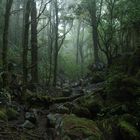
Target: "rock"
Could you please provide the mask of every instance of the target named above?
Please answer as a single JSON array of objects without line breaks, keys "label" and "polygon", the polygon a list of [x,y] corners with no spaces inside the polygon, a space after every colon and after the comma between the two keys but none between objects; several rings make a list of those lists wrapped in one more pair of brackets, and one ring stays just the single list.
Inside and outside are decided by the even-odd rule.
[{"label": "rock", "polygon": [[76,105],[75,104],[72,108],[71,112],[76,115],[80,117],[91,118],[91,114],[89,110],[88,109],[88,108],[83,107]]},{"label": "rock", "polygon": [[63,115],[57,114],[53,114],[51,113],[47,115],[48,123],[49,128],[50,127],[54,127],[59,124],[62,118],[61,116]]},{"label": "rock", "polygon": [[75,103],[76,104],[81,107],[86,108],[88,109],[91,114],[93,118],[97,117],[97,114],[100,113],[101,109],[103,105],[102,97],[99,96],[101,95],[96,94],[98,95],[90,94],[85,96],[84,96],[76,100]]},{"label": "rock", "polygon": [[118,73],[114,75],[109,77],[107,80],[105,87],[105,90],[108,96],[108,99],[112,98],[113,99],[117,101],[131,101],[135,100],[139,95],[140,97],[139,85],[140,87],[140,82],[136,79],[133,77],[131,77],[127,75],[125,75],[121,73]]},{"label": "rock", "polygon": [[103,134],[105,139],[106,140],[122,140],[120,135],[120,131],[119,133],[117,126],[118,122],[118,118],[114,116],[109,118],[96,121],[98,127]]},{"label": "rock", "polygon": [[67,115],[69,113],[69,109],[66,107],[62,105],[60,106],[56,109],[56,111],[57,113],[64,114],[66,113]]},{"label": "rock", "polygon": [[123,121],[121,120],[118,125],[120,129],[120,133],[121,133],[123,139],[126,140],[139,140],[140,138],[140,134],[138,130],[137,130],[135,126],[134,126],[130,123],[126,121]]},{"label": "rock", "polygon": [[102,72],[98,72],[100,71],[92,73],[92,77],[91,82],[92,84],[95,83],[103,82],[105,79],[105,74]]},{"label": "rock", "polygon": [[11,96],[9,92],[5,90],[4,90],[0,92],[0,106],[4,107],[4,106],[12,104],[11,103]]},{"label": "rock", "polygon": [[29,120],[25,120],[25,122],[20,126],[24,128],[31,129],[35,128],[35,125],[31,122]]},{"label": "rock", "polygon": [[60,133],[62,137],[62,139],[66,137],[70,140],[76,140],[80,139],[85,140],[103,140],[103,136],[101,131],[98,128],[95,122],[83,118],[79,118],[74,115],[64,115],[62,121],[60,128],[61,132]]},{"label": "rock", "polygon": [[67,88],[68,89],[64,89],[62,90],[62,94],[64,97],[68,97],[71,96],[72,90]]},{"label": "rock", "polygon": [[32,112],[26,112],[25,117],[26,120],[28,120],[33,123],[36,123],[36,118],[34,113]]},{"label": "rock", "polygon": [[51,125],[51,127],[55,128],[55,129],[57,136],[55,137],[58,137],[63,140],[104,140],[102,133],[98,128],[96,124],[96,123],[91,120],[90,120],[83,118],[76,117],[76,116],[72,114],[70,115],[51,114],[50,114],[47,117]]}]

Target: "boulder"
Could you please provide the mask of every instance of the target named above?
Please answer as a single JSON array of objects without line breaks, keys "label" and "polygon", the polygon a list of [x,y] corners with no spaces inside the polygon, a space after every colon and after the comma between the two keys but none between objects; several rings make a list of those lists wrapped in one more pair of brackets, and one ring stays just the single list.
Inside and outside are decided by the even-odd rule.
[{"label": "boulder", "polygon": [[34,113],[32,112],[26,112],[25,117],[26,120],[28,120],[33,123],[36,123],[36,117]]},{"label": "boulder", "polygon": [[31,122],[29,120],[25,120],[25,122],[20,126],[27,129],[31,129],[35,128],[35,125]]},{"label": "boulder", "polygon": [[75,117],[77,116],[70,114],[72,115],[64,115],[54,114],[50,114],[48,117],[49,121],[50,119],[51,124],[53,124],[56,129],[58,137],[63,140],[95,140],[104,140],[102,133],[98,128],[96,124],[96,123],[91,120],[90,120],[83,118]]},{"label": "boulder", "polygon": [[122,136],[123,140],[139,140],[140,138],[140,134],[136,127],[134,126],[129,122],[121,120],[118,125],[118,126],[120,130],[120,132]]}]

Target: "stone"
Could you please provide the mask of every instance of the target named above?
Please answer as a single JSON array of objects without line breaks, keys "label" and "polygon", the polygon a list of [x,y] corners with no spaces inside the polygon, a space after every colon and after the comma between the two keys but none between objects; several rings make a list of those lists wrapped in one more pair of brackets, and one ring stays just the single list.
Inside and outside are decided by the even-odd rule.
[{"label": "stone", "polygon": [[34,113],[32,112],[26,112],[25,117],[26,120],[28,120],[33,123],[36,123],[36,118]]},{"label": "stone", "polygon": [[20,126],[27,129],[31,129],[35,128],[35,125],[31,122],[29,120],[25,120],[25,122]]}]

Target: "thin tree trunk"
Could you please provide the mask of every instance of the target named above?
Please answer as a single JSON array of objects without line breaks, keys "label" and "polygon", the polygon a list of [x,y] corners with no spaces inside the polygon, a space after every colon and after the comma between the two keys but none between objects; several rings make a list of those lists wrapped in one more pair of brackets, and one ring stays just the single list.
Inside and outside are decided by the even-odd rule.
[{"label": "thin tree trunk", "polygon": [[80,35],[80,31],[81,25],[81,21],[79,19],[78,23],[77,34],[76,46],[77,45],[76,58],[76,64],[80,63],[79,62],[79,49]]}]

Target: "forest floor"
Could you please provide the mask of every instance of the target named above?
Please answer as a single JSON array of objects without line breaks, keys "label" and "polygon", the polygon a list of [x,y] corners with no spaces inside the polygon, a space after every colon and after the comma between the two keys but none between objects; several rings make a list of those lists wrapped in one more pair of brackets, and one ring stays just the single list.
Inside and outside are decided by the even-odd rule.
[{"label": "forest floor", "polygon": [[[39,92],[35,93],[28,90],[24,98],[21,104],[19,98],[15,97],[11,99],[9,93],[0,92],[0,140],[140,140],[140,72],[140,63],[135,64],[139,59],[139,54],[135,53],[130,57],[130,61],[126,61],[128,57],[117,58],[114,64],[108,69],[104,71],[92,72],[91,76],[76,83],[63,83],[63,87],[52,88],[45,93]],[[4,96],[7,95],[8,99]]]},{"label": "forest floor", "polygon": [[[85,84],[84,86],[80,84],[80,81],[79,83],[75,83],[70,86],[70,85],[66,83],[64,84],[63,88],[58,87],[56,90],[53,90],[54,94],[50,92],[51,96],[57,96],[58,102],[60,98],[60,103],[53,103],[46,106],[46,104],[40,106],[35,100],[33,106],[30,106],[27,102],[26,104],[22,104],[17,101],[12,101],[11,104],[12,108],[16,108],[14,109],[17,110],[18,114],[19,115],[15,116],[14,112],[11,112],[9,120],[5,121],[0,121],[0,140],[28,140],[59,140],[64,139],[58,134],[57,129],[59,129],[55,127],[53,123],[57,123],[57,119],[59,120],[64,115],[69,114],[69,115],[73,113],[74,115],[74,112],[64,105],[72,106],[73,104],[73,110],[75,110],[75,114],[77,114],[81,118],[83,113],[84,114],[87,112],[82,112],[85,110],[80,109],[76,104],[76,100],[80,99],[86,95],[90,94],[102,88],[103,83],[89,84],[82,82]],[[90,114],[86,113],[87,116],[84,116],[88,118]],[[61,101],[62,98],[64,98],[64,101]],[[54,97],[49,97],[52,98]],[[56,118],[56,122],[55,121]]]}]

